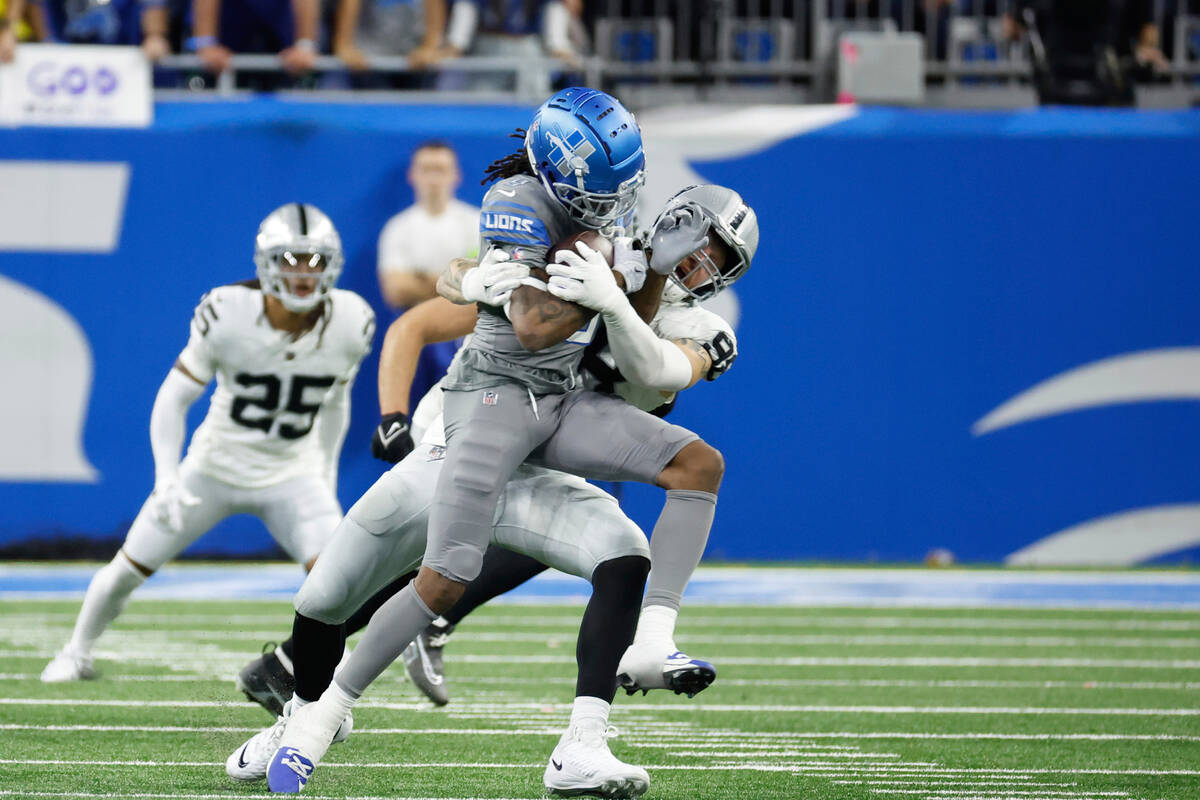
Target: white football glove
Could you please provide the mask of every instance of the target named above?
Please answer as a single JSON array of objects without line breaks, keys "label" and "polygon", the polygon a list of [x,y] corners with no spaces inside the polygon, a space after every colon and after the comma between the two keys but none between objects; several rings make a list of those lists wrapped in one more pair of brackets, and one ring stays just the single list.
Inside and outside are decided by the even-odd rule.
[{"label": "white football glove", "polygon": [[633,247],[634,239],[627,237],[615,237],[613,241],[613,271],[623,276],[625,284],[625,294],[631,294],[641,289],[644,284],[648,268],[646,256],[644,251]]},{"label": "white football glove", "polygon": [[478,266],[466,272],[461,282],[461,293],[468,302],[478,302],[497,307],[503,307],[509,300],[513,291],[529,276],[529,268],[521,263],[509,263],[510,254],[498,248],[493,248],[486,253]]},{"label": "white football glove", "polygon": [[198,505],[201,501],[187,490],[179,480],[177,474],[156,482],[151,498],[153,504],[152,511],[154,516],[171,531],[178,533],[182,531],[184,509]]},{"label": "white football glove", "polygon": [[601,313],[613,310],[628,302],[616,281],[612,269],[601,254],[582,242],[577,242],[575,246],[578,253],[562,250],[555,253],[558,261],[547,265],[549,293],[561,299],[581,305]]}]

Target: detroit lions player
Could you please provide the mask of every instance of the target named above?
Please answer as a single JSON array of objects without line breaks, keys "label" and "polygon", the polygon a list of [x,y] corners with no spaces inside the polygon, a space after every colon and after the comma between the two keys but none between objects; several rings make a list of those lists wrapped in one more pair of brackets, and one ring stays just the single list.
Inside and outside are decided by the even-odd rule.
[{"label": "detroit lions player", "polygon": [[[349,417],[349,390],[360,363],[369,350],[375,326],[373,311],[357,294],[333,288],[343,264],[341,241],[330,219],[313,205],[292,203],[275,210],[262,221],[255,240],[256,281],[214,288],[202,297],[191,322],[190,338],[158,391],[150,419],[150,437],[155,466],[155,485],[115,558],[92,577],[70,642],[45,668],[40,679],[52,682],[94,678],[92,647],[101,634],[122,611],[131,593],[156,571],[221,520],[238,512],[257,515],[290,557],[309,568],[343,516],[335,494],[338,460]],[[180,462],[188,409],[215,376],[217,383],[206,417],[192,438],[186,457]]]},{"label": "detroit lions player", "polygon": [[[449,448],[430,512],[428,545],[417,579],[386,602],[374,616],[382,634],[372,637],[372,626],[321,699],[297,711],[271,764],[271,775],[293,770],[292,785],[307,778],[358,697],[430,622],[453,605],[479,571],[501,492],[516,468],[536,449],[543,465],[600,479],[651,482],[667,490],[667,499],[654,532],[650,583],[644,603],[669,613],[638,624],[648,632],[633,647],[656,653],[661,665],[675,654],[671,635],[682,592],[704,549],[724,468],[720,454],[689,431],[667,423],[614,397],[580,390],[576,367],[598,324],[580,327],[579,307],[554,297],[535,283],[515,290],[504,309],[482,307],[472,343],[463,349],[443,385],[446,430]],[[515,259],[539,268],[550,245],[576,230],[614,225],[632,210],[643,174],[640,133],[632,116],[613,98],[595,90],[573,89],[560,92],[540,107],[526,135],[527,166],[541,178],[519,173],[498,183],[485,196],[480,235],[489,246],[510,250]],[[707,223],[697,210],[684,205],[671,216],[675,224],[662,227],[649,266],[658,278],[642,286],[657,306],[663,282],[683,256],[707,244]],[[690,369],[689,360],[662,359],[674,384]],[[617,264],[639,254],[616,251]],[[695,237],[672,258],[671,251],[689,237]],[[623,315],[613,323],[626,328],[631,321]]]},{"label": "detroit lions player", "polygon": [[[663,306],[651,327],[625,319],[615,300],[595,301],[608,289],[621,294],[606,263],[585,247],[580,249],[591,257],[555,272],[559,291],[570,292],[590,305],[605,308],[606,317],[623,320],[612,330],[611,345],[617,362],[607,356],[607,371],[621,380],[616,364],[636,371],[642,386],[619,385],[617,390],[647,408],[655,408],[702,377],[713,379],[725,370],[736,354],[732,333],[718,317],[689,304]],[[301,633],[300,621],[313,613],[326,620],[341,621],[378,586],[403,570],[398,543],[382,544],[379,536],[409,538],[419,535],[419,528],[404,529],[418,516],[414,503],[422,494],[413,477],[429,467],[409,467],[412,456],[379,482],[351,511],[346,523],[297,598],[297,633]],[[616,653],[606,665],[607,687],[578,692],[570,726],[552,756],[544,777],[548,791],[564,794],[601,791],[611,796],[637,796],[649,785],[645,772],[614,759],[602,737],[615,686]],[[522,529],[507,533],[510,545],[552,564],[555,557],[573,564],[580,542],[587,544],[585,551],[613,552],[610,536],[601,525],[578,525],[567,533],[556,528],[569,519],[544,516],[564,496],[551,479],[541,483],[531,501],[516,507],[510,498],[515,487],[527,482],[520,468],[513,483],[506,487],[495,540],[501,540],[506,516],[533,513]],[[757,240],[752,213],[734,192],[717,187],[702,187],[719,200],[715,214],[737,209],[739,230],[729,232],[737,247],[724,244],[725,228],[718,228],[719,239],[682,261],[680,292],[717,292],[745,271]],[[330,742],[311,727],[303,710],[284,726],[258,735],[230,757],[243,772],[271,740],[282,742],[271,766],[271,789],[296,792],[306,781],[316,761]],[[377,614],[359,647],[378,647],[378,640],[390,637],[387,624]],[[645,337],[662,342],[658,358],[684,368],[678,376],[666,365],[655,366],[645,358]],[[446,323],[448,312],[425,315],[439,335],[456,333]],[[351,547],[354,526],[359,519],[372,534]],[[580,631],[580,689],[583,689],[585,635]],[[592,573],[595,590],[588,614],[604,589]],[[324,685],[331,680],[335,657],[324,666]],[[621,589],[636,597],[641,586],[624,585]],[[331,642],[320,650],[340,653],[338,642]],[[587,576],[591,563],[569,571]],[[540,532],[538,520],[554,523]],[[592,661],[603,660],[605,654],[594,651]],[[632,618],[624,640],[633,636]],[[411,559],[412,544],[402,548]],[[607,285],[597,272],[609,275]],[[422,405],[438,397],[433,392]],[[297,674],[297,696],[302,695]]]}]

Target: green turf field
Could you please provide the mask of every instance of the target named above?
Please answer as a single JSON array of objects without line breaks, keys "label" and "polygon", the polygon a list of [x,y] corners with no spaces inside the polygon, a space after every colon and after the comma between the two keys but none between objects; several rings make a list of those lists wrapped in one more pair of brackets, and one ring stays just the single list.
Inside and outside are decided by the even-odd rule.
[{"label": "green turf field", "polygon": [[[650,799],[799,798],[906,800],[1120,800],[1200,799],[1200,619],[1196,612],[747,608],[689,606],[680,623],[679,645],[719,664],[718,683],[694,700],[658,693],[617,699],[612,721],[621,733],[612,746],[619,758],[646,766],[651,775]],[[246,660],[291,624],[287,603],[136,600],[101,642],[100,681],[44,686],[36,675],[69,634],[79,601],[0,601],[0,797],[232,798],[266,796],[266,784],[236,784],[223,773],[225,757],[270,718],[235,694],[231,677]],[[459,628],[446,651],[453,702],[442,710],[423,702],[395,666],[359,704],[354,737],[333,749],[304,792],[313,798],[533,798],[542,796],[541,770],[568,715],[573,689],[575,631],[581,606],[503,606],[483,609]]]}]

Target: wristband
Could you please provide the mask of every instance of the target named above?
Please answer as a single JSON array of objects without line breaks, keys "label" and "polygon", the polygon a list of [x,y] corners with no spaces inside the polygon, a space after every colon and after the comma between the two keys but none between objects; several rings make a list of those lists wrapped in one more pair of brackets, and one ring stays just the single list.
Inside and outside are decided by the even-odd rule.
[{"label": "wristband", "polygon": [[317,50],[316,44],[313,39],[305,38],[299,38],[301,39],[296,39],[293,46],[297,49],[314,54]]},{"label": "wristband", "polygon": [[217,37],[212,35],[204,35],[202,36],[193,36],[187,39],[186,43],[187,49],[194,52],[207,47],[215,46],[219,44]]}]

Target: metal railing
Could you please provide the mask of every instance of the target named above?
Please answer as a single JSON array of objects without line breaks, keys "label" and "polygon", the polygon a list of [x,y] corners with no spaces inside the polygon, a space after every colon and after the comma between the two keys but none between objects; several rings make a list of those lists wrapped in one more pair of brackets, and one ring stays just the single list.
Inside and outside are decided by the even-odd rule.
[{"label": "metal railing", "polygon": [[[589,0],[591,52],[574,65],[552,58],[462,57],[443,61],[428,69],[413,68],[405,57],[375,57],[366,73],[353,73],[334,56],[318,57],[314,73],[294,87],[319,92],[358,88],[360,94],[397,100],[506,101],[533,102],[546,95],[554,84],[572,80],[616,90],[637,105],[678,99],[819,101],[832,99],[838,39],[846,32],[868,31],[916,33],[924,39],[927,102],[936,105],[1026,105],[1032,102],[1031,67],[1024,44],[1008,40],[1002,18],[1015,7],[1014,0],[947,0],[940,5],[913,0]],[[1188,105],[1200,98],[1200,0],[1155,0],[1155,13],[1170,60],[1170,71],[1144,89],[1151,105]],[[228,95],[255,88],[246,76],[261,74],[283,75],[283,67],[274,55],[235,55],[230,70],[213,79],[194,55],[171,56],[158,65],[159,85],[172,85],[164,94],[194,93],[201,89]],[[365,74],[379,78],[401,75],[426,77],[408,82],[403,92],[381,94],[357,77]],[[491,79],[459,81],[466,84],[447,90],[443,76],[452,73]]]}]

